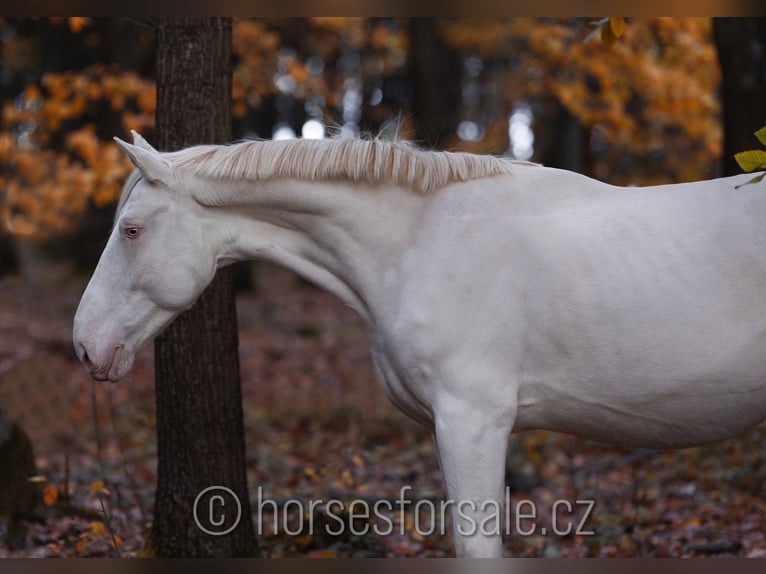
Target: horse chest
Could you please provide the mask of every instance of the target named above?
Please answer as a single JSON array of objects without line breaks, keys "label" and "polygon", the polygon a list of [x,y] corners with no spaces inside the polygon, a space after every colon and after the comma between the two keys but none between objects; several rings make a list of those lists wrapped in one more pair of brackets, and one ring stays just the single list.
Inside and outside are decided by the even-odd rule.
[{"label": "horse chest", "polygon": [[416,383],[418,377],[416,373],[402,368],[402,357],[391,351],[380,337],[371,336],[371,352],[377,377],[386,395],[393,404],[408,416],[426,426],[431,427],[433,420],[431,405],[431,399],[421,384]]}]

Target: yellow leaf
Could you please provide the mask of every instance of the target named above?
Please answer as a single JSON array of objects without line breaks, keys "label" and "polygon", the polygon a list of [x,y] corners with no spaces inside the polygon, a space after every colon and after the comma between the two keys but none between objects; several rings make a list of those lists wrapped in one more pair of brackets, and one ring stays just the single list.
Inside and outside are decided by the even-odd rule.
[{"label": "yellow leaf", "polygon": [[626,26],[625,19],[622,17],[609,17],[609,27],[616,38],[620,38],[623,34],[625,30]]},{"label": "yellow leaf", "polygon": [[90,494],[93,495],[97,494],[103,490],[104,489],[104,485],[103,481],[99,480],[92,483],[90,489]]},{"label": "yellow leaf", "polygon": [[760,182],[766,177],[766,173],[761,173],[761,174],[751,179],[743,184],[741,184],[734,187],[738,189],[744,186],[745,185],[755,184]]},{"label": "yellow leaf", "polygon": [[94,521],[89,523],[89,527],[92,535],[95,537],[100,537],[104,536],[105,532],[106,532],[104,522]]},{"label": "yellow leaf", "polygon": [[737,162],[745,172],[750,172],[761,169],[766,169],[766,151],[758,150],[749,150],[735,154],[734,157]]},{"label": "yellow leaf", "polygon": [[615,43],[618,37],[614,33],[610,24],[609,26],[601,26],[601,37],[602,43],[608,47],[612,47]]},{"label": "yellow leaf", "polygon": [[59,493],[58,488],[54,485],[49,483],[45,486],[43,501],[46,506],[52,506],[56,501],[58,497]]},{"label": "yellow leaf", "polygon": [[766,127],[763,127],[753,133],[762,144],[766,145]]}]

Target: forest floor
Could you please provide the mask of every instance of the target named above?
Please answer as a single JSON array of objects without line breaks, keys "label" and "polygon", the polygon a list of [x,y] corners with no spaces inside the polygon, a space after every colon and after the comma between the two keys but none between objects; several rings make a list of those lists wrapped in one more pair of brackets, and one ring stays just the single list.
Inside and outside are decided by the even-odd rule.
[{"label": "forest floor", "polygon": [[[443,486],[430,434],[390,405],[374,377],[362,320],[331,296],[276,268],[257,266],[258,291],[238,295],[241,362],[248,466],[247,475],[254,511],[263,500],[276,500],[279,519],[275,530],[271,506],[262,506],[259,542],[266,556],[448,556],[452,553],[448,524],[429,520],[440,515]],[[37,519],[27,523],[26,545],[12,549],[0,544],[0,556],[136,556],[140,551],[152,513],[156,468],[152,348],[142,350],[128,379],[117,384],[92,382],[71,351],[71,322],[85,279],[72,280],[54,289],[32,287],[13,277],[0,280],[0,404],[28,433],[34,445],[41,488],[45,488]],[[513,435],[507,465],[511,535],[504,538],[509,556],[601,557],[733,556],[766,557],[766,427],[762,425],[739,438],[704,447],[674,451],[619,450],[545,430]],[[373,520],[378,532],[358,524],[355,531],[336,536],[318,528],[312,533],[299,519],[299,505],[286,503],[294,498],[307,505],[312,499],[390,503],[386,517]],[[582,520],[582,533],[562,533]],[[537,518],[516,520],[535,507]],[[574,509],[574,518],[566,514],[567,504]],[[402,495],[410,502],[397,504]]]}]

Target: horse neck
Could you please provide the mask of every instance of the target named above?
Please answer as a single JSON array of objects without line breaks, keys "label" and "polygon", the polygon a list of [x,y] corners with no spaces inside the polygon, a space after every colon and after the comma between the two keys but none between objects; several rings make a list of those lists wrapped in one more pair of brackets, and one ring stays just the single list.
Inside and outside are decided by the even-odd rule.
[{"label": "horse neck", "polygon": [[244,260],[267,260],[288,268],[340,298],[369,321],[371,317],[371,307],[385,291],[386,281],[415,232],[425,197],[402,188],[390,185],[367,185],[342,182],[306,182],[291,180],[265,182],[232,182],[219,194],[237,199],[222,207],[214,208],[217,232],[222,239],[219,259],[223,264]]}]

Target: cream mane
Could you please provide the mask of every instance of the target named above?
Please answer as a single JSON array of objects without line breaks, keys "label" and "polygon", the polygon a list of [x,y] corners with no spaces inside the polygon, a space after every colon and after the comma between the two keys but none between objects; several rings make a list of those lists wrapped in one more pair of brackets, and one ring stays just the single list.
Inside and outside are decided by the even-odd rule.
[{"label": "cream mane", "polygon": [[430,193],[451,183],[512,173],[512,162],[501,158],[464,153],[423,151],[406,142],[371,139],[333,138],[321,140],[250,141],[223,146],[211,145],[197,146],[174,152],[163,154],[177,170],[188,170],[198,176],[216,179],[245,179],[258,180],[282,178],[292,178],[302,180],[349,180],[355,182],[376,183],[391,182],[424,194]]}]

